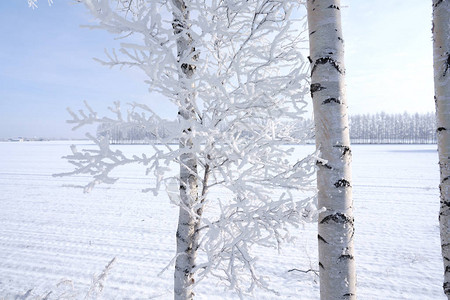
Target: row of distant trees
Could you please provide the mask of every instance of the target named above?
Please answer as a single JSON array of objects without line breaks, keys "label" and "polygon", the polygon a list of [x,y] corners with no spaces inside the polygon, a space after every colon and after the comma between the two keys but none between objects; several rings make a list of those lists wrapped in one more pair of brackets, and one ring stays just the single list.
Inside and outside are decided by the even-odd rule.
[{"label": "row of distant trees", "polygon": [[[435,113],[411,114],[406,112],[401,114],[390,114],[383,112],[373,114],[360,114],[349,116],[350,130],[350,136],[352,143],[357,144],[429,144],[436,143],[435,120]],[[171,134],[177,127],[176,121],[166,121],[162,123],[155,122],[145,127],[141,125],[131,126],[111,126],[107,127],[103,123],[98,129],[98,134],[102,136],[109,136],[111,144],[144,144],[151,140],[161,138],[165,138]],[[300,128],[313,127],[313,120],[309,119],[304,119],[298,123]]]},{"label": "row of distant trees", "polygon": [[[349,116],[350,130],[350,137],[353,144],[429,144],[436,143],[436,126],[434,113],[417,113],[411,114],[406,112],[401,114],[391,114],[382,112],[374,114],[359,114]],[[312,119],[301,120],[302,126],[314,126]]]},{"label": "row of distant trees", "polygon": [[109,139],[111,144],[146,144],[152,141],[166,138],[172,133],[176,131],[177,126],[176,121],[166,121],[160,122],[155,121],[151,122],[147,122],[145,125],[139,124],[128,124],[125,126],[117,124],[115,125],[100,124],[97,130],[97,136],[109,137]]}]

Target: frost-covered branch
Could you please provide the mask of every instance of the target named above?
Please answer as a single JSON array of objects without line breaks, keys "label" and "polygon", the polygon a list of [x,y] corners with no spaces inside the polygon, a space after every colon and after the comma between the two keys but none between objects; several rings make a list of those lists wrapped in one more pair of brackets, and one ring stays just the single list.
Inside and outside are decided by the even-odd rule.
[{"label": "frost-covered branch", "polygon": [[[156,186],[148,188],[157,194],[162,184],[166,185],[171,200],[180,206],[180,224],[189,229],[178,229],[177,236],[178,248],[176,256],[176,270],[185,270],[191,279],[196,273],[200,279],[210,275],[226,282],[228,288],[236,290],[241,296],[252,292],[255,287],[270,288],[268,281],[258,273],[258,264],[252,248],[259,246],[279,248],[282,242],[290,239],[289,228],[315,219],[317,212],[315,205],[313,179],[317,157],[316,153],[300,159],[294,156],[293,145],[301,144],[311,129],[298,127],[297,121],[305,111],[307,88],[307,66],[301,52],[301,46],[306,40],[303,16],[303,7],[298,0],[206,1],[81,0],[98,22],[88,27],[105,29],[122,39],[121,49],[108,51],[102,63],[108,66],[135,67],[146,73],[150,90],[161,94],[178,107],[178,120],[176,124],[162,119],[152,110],[150,103],[130,103],[128,112],[123,113],[118,102],[111,110],[115,117],[100,117],[86,104],[86,110],[71,112],[72,118],[69,122],[75,129],[90,124],[99,124],[99,135],[90,137],[98,149],[73,150],[73,154],[66,157],[76,170],[61,175],[89,174],[93,179],[85,187],[86,192],[98,183],[113,183],[116,179],[109,175],[114,168],[133,163],[145,165],[146,173],[156,177]],[[126,132],[126,130],[139,131],[144,143],[150,144],[149,151],[139,156],[127,156],[119,150],[112,150],[109,143],[113,132]],[[180,166],[180,175],[175,177],[166,176],[170,162]],[[179,284],[175,283],[175,293],[182,293],[181,289],[193,285],[193,279]],[[187,291],[181,299],[188,299],[192,293]]]}]

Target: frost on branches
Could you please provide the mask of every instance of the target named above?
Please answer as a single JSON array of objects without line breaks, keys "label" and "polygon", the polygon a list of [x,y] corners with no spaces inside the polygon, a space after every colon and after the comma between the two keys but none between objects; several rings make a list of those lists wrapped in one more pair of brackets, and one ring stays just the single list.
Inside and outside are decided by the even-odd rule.
[{"label": "frost on branches", "polygon": [[[156,177],[156,185],[146,189],[156,194],[164,185],[169,186],[169,197],[180,207],[175,263],[174,288],[175,299],[192,299],[194,286],[207,276],[213,276],[241,295],[250,293],[257,287],[270,289],[269,283],[257,273],[257,262],[252,250],[255,246],[276,247],[290,237],[288,227],[315,219],[317,211],[313,199],[314,174],[317,157],[315,153],[299,160],[294,158],[292,146],[301,142],[310,133],[310,129],[296,127],[296,122],[305,111],[304,97],[307,92],[307,65],[300,51],[302,47],[306,47],[305,26],[303,7],[299,1],[260,0],[242,1],[201,1],[197,0],[147,1],[139,0],[129,1],[84,0],[83,2],[99,23],[90,27],[104,29],[123,38],[120,51],[107,52],[107,59],[100,62],[107,66],[136,67],[146,73],[150,90],[161,94],[178,107],[178,126],[161,136],[155,128],[155,123],[163,126],[167,121],[160,119],[149,103],[131,103],[127,113],[122,115],[119,102],[112,108],[115,118],[100,117],[87,105],[85,110],[78,113],[71,112],[74,128],[96,123],[104,129],[137,127],[154,131],[156,138],[148,140],[149,152],[138,156],[127,156],[119,150],[111,150],[108,135],[89,136],[99,148],[95,150],[79,150],[72,146],[73,154],[66,157],[75,167],[74,171],[60,175],[90,174],[93,180],[84,187],[87,192],[100,183],[112,184],[118,179],[108,175],[114,168],[131,163],[143,164],[147,173]],[[169,164],[174,162],[180,166],[179,176],[171,177],[167,174]],[[209,213],[208,206],[218,210],[218,214]]]}]

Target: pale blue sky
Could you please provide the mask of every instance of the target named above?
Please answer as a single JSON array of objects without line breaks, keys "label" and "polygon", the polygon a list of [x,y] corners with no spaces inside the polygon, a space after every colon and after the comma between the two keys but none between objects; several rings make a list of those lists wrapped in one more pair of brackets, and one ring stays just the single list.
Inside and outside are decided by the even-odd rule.
[{"label": "pale blue sky", "polygon": [[[82,107],[84,99],[96,110],[103,113],[108,105],[117,100],[123,103],[134,101],[159,101],[156,97],[148,94],[147,87],[143,81],[145,77],[138,71],[106,68],[94,61],[93,57],[103,57],[103,49],[119,45],[109,34],[102,31],[80,28],[80,24],[88,24],[90,20],[83,6],[74,4],[69,0],[58,0],[49,8],[45,0],[41,0],[38,10],[29,9],[25,0],[1,0],[0,8],[0,139],[19,136],[56,138],[61,137],[84,137],[83,130],[73,132],[65,121],[68,117],[66,106],[76,110]],[[417,0],[375,0],[369,1],[343,0],[343,27],[346,44],[347,91],[350,114],[381,112],[428,112],[434,109],[433,92],[431,29],[431,1]],[[165,117],[175,116],[176,112],[163,105],[158,105]]]}]

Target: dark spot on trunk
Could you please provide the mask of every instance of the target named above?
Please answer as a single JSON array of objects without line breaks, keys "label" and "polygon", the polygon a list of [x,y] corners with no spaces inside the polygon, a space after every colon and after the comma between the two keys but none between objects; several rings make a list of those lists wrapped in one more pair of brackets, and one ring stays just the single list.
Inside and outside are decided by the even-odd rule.
[{"label": "dark spot on trunk", "polygon": [[441,4],[444,0],[439,0],[432,6],[435,8]]},{"label": "dark spot on trunk", "polygon": [[312,64],[313,61],[312,60],[310,56],[307,57],[307,58],[310,63]]},{"label": "dark spot on trunk", "polygon": [[316,165],[320,167],[325,167],[327,169],[331,170],[332,168],[331,166],[327,164],[322,162],[323,161],[316,161]]},{"label": "dark spot on trunk", "polygon": [[450,296],[450,283],[448,282],[444,282],[443,286],[444,292],[447,296]]},{"label": "dark spot on trunk", "polygon": [[339,148],[343,149],[342,150],[342,154],[341,157],[345,156],[347,154],[351,155],[351,150],[349,146],[339,145],[336,145],[332,147]]},{"label": "dark spot on trunk", "polygon": [[322,87],[320,83],[313,83],[315,84],[311,84],[310,89],[311,93],[311,97],[313,97],[313,94],[318,91],[320,91],[326,89],[325,87]]},{"label": "dark spot on trunk", "polygon": [[313,31],[309,33],[311,34],[309,35],[312,35],[317,31]]},{"label": "dark spot on trunk", "polygon": [[319,267],[323,269],[325,269],[322,263],[320,261],[319,263]]},{"label": "dark spot on trunk", "polygon": [[191,64],[183,63],[181,66],[181,68],[185,74],[189,74],[189,75],[193,73],[195,71],[196,67],[196,66]]},{"label": "dark spot on trunk", "polygon": [[450,202],[442,200],[439,202],[441,202],[441,206],[450,207]]},{"label": "dark spot on trunk", "polygon": [[176,233],[176,238],[180,240],[184,243],[187,243],[187,241],[182,237],[178,231]]},{"label": "dark spot on trunk", "polygon": [[344,41],[341,37],[337,37],[339,38],[337,39],[343,43]]},{"label": "dark spot on trunk", "polygon": [[437,127],[437,132],[439,132],[447,130],[445,127],[439,127],[438,129]]},{"label": "dark spot on trunk", "polygon": [[319,234],[318,235],[318,240],[323,242],[327,244],[329,243]]},{"label": "dark spot on trunk", "polygon": [[442,183],[448,180],[449,178],[450,180],[450,176],[446,177],[442,180]]},{"label": "dark spot on trunk", "polygon": [[344,74],[344,72],[340,66],[339,65],[337,61],[330,57],[320,57],[322,58],[318,58],[314,63],[314,65],[311,72],[311,76],[313,74],[315,70],[318,65],[323,65],[328,63],[329,64],[335,68],[340,74]]},{"label": "dark spot on trunk", "polygon": [[341,104],[341,101],[335,98],[329,98],[325,100],[321,103],[324,104],[328,104],[334,102],[338,104]]},{"label": "dark spot on trunk", "polygon": [[351,186],[350,182],[345,179],[342,179],[338,180],[338,181],[334,183],[334,185],[336,188],[345,187],[351,187]]},{"label": "dark spot on trunk", "polygon": [[348,259],[351,260],[355,258],[351,255],[347,254],[344,254],[340,256],[339,259],[340,260],[344,260]]},{"label": "dark spot on trunk", "polygon": [[331,5],[327,8],[333,8],[339,10],[341,9],[336,5]]},{"label": "dark spot on trunk", "polygon": [[447,57],[447,59],[445,63],[445,69],[443,75],[443,77],[445,77],[450,68],[450,53],[446,53]]},{"label": "dark spot on trunk", "polygon": [[336,213],[327,216],[320,221],[320,224],[328,223],[331,221],[341,224],[346,224],[348,223],[353,224],[353,220],[354,219],[350,218],[344,214],[340,213]]},{"label": "dark spot on trunk", "polygon": [[348,294],[344,294],[343,297],[347,297],[345,298],[351,297],[356,295],[352,293],[346,293]]}]

